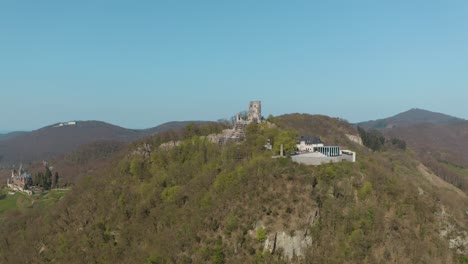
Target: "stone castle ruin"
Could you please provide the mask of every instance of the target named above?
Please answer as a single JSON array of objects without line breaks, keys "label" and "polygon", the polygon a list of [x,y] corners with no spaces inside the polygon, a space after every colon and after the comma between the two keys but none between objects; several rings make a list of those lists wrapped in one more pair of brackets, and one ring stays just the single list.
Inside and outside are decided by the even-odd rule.
[{"label": "stone castle ruin", "polygon": [[223,133],[219,139],[219,145],[223,145],[229,142],[238,142],[242,141],[245,137],[245,129],[249,123],[261,123],[262,119],[261,110],[261,101],[250,101],[249,108],[247,113],[244,117],[240,114],[237,114],[233,128],[231,129],[224,130]]},{"label": "stone castle ruin", "polygon": [[256,123],[260,123],[262,119],[261,112],[261,101],[251,101],[249,105],[249,109],[247,113],[246,118],[242,118],[241,114],[237,114],[235,123],[248,124],[252,123],[252,122]]}]

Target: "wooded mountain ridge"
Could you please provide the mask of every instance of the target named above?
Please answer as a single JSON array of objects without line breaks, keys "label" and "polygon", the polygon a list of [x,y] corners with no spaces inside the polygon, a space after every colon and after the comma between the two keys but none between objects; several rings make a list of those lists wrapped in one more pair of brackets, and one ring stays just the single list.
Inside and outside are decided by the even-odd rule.
[{"label": "wooded mountain ridge", "polygon": [[444,114],[416,108],[414,108],[407,111],[398,114],[391,117],[381,119],[362,122],[358,123],[357,125],[363,128],[368,129],[382,129],[400,127],[410,126],[415,124],[424,123],[439,124],[441,125],[458,123],[466,121],[464,119]]},{"label": "wooded mountain ridge", "polygon": [[[358,136],[357,129],[341,119],[303,114],[293,114],[269,118],[273,125],[252,123],[248,126],[245,141],[222,146],[210,141],[208,135],[221,132],[223,125],[185,129],[180,133],[167,132],[139,140],[129,145],[98,169],[79,181],[66,196],[48,209],[34,208],[27,211],[8,211],[0,219],[0,258],[0,262],[13,263],[233,263],[456,263],[465,259],[468,224],[465,211],[468,200],[466,194],[439,179],[418,160],[418,156],[408,149],[404,150],[387,143],[380,151],[372,151],[345,135]],[[289,133],[315,135],[327,142],[355,150],[358,158],[356,163],[347,162],[308,166],[294,163],[288,158],[272,158],[272,150],[264,149],[265,142],[270,138],[274,142]],[[177,142],[169,147],[162,147],[165,142]],[[137,151],[147,145],[149,152]]]},{"label": "wooded mountain ridge", "polygon": [[8,165],[22,163],[45,160],[65,154],[77,149],[83,145],[98,141],[113,141],[127,143],[135,140],[153,135],[157,133],[173,129],[179,129],[191,123],[203,123],[206,121],[189,121],[171,122],[165,123],[155,127],[146,129],[129,129],[107,123],[100,121],[77,121],[75,125],[68,125],[60,126],[60,123],[48,126],[29,132],[24,132],[12,133],[1,136],[0,145],[0,164]]},{"label": "wooded mountain ridge", "polygon": [[468,192],[468,157],[465,152],[468,148],[468,121],[460,118],[420,109],[412,109],[391,117],[378,120],[359,123],[357,125],[368,130],[377,129],[387,138],[398,138],[404,140],[408,145],[412,149],[417,153],[420,160],[438,174],[443,179]]}]

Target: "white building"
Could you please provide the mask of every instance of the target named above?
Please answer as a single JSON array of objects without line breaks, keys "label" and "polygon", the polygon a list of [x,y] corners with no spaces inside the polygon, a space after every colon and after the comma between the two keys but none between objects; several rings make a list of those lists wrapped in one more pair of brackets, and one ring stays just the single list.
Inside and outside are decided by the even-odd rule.
[{"label": "white building", "polygon": [[70,121],[68,122],[63,122],[56,125],[53,127],[60,127],[69,126],[73,126],[77,125],[77,121]]},{"label": "white building", "polygon": [[323,142],[318,137],[304,136],[300,136],[297,140],[297,148],[298,152],[314,152],[317,150],[314,148],[322,147],[324,146]]},{"label": "white building", "polygon": [[319,139],[321,138],[306,136],[302,136],[297,139],[297,155],[290,156],[293,161],[301,164],[310,165],[319,165],[328,163],[333,162],[340,162],[345,161],[356,162],[356,152],[348,150],[343,150],[338,146],[325,146],[323,142]]}]

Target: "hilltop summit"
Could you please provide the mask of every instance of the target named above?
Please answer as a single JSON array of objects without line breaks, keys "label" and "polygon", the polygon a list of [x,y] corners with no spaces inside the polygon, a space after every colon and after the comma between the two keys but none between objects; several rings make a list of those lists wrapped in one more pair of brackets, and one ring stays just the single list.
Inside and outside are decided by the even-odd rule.
[{"label": "hilltop summit", "polygon": [[370,121],[358,123],[359,126],[366,129],[374,128],[375,129],[380,129],[400,127],[405,126],[412,125],[420,123],[443,124],[449,124],[461,122],[465,120],[460,118],[444,114],[416,108],[414,108],[407,111],[403,112],[391,117]]}]

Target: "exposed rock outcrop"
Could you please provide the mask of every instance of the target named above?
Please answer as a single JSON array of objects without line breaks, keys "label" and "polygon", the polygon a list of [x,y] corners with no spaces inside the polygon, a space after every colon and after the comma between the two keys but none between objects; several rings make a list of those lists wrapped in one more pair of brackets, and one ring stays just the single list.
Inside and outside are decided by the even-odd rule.
[{"label": "exposed rock outcrop", "polygon": [[288,233],[284,231],[279,231],[268,234],[264,244],[264,251],[268,251],[272,254],[280,250],[286,259],[290,260],[295,257],[303,257],[308,247],[312,245],[313,239],[308,231],[310,226],[311,226],[318,220],[319,216],[319,211],[317,207],[309,214],[304,230],[295,230]]},{"label": "exposed rock outcrop", "polygon": [[158,147],[163,150],[168,150],[180,145],[180,141],[171,141],[163,143]]},{"label": "exposed rock outcrop", "polygon": [[264,251],[268,251],[272,254],[280,250],[285,258],[289,260],[295,257],[303,257],[305,252],[308,247],[312,245],[312,237],[305,232],[301,230],[291,232],[290,235],[283,231],[273,233],[269,235],[265,241],[264,247]]},{"label": "exposed rock outcrop", "polygon": [[468,253],[468,236],[467,232],[458,228],[455,224],[451,223],[450,219],[450,215],[446,212],[444,206],[441,206],[441,212],[436,213],[436,216],[439,220],[440,227],[439,232],[440,237],[448,240],[449,244],[449,248],[456,250],[458,254],[467,255]]},{"label": "exposed rock outcrop", "polygon": [[346,136],[349,140],[358,144],[362,146],[363,144],[361,137],[360,137],[356,135],[346,134]]}]

